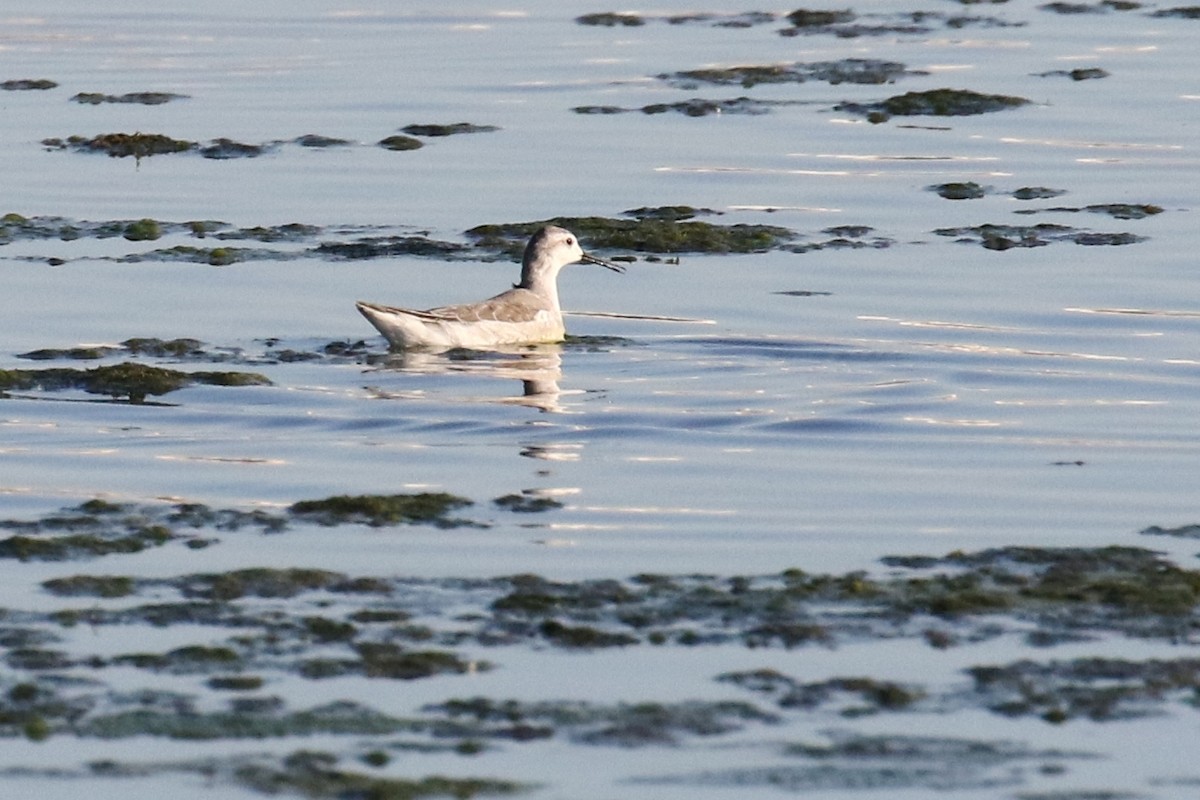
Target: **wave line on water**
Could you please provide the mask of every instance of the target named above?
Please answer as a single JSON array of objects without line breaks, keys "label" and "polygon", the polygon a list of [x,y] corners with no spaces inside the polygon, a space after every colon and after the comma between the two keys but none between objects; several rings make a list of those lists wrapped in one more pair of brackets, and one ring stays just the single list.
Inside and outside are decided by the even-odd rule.
[{"label": "wave line on water", "polygon": [[[992,162],[1001,160],[996,156],[931,155],[894,155],[872,154],[826,153],[786,153],[788,158],[809,158],[876,162],[940,161],[961,162]],[[1002,175],[1007,175],[1010,173],[996,173]]]},{"label": "wave line on water", "polygon": [[1161,309],[1149,309],[1113,307],[1109,308],[1104,307],[1096,308],[1074,307],[1065,307],[1064,311],[1070,313],[1100,314],[1145,316],[1180,317],[1200,317],[1200,311]]},{"label": "wave line on water", "polygon": [[579,506],[574,508],[579,511],[613,513],[636,514],[663,514],[713,516],[732,516],[738,512],[734,509],[705,509],[686,507],[634,506]]},{"label": "wave line on water", "polygon": [[[1005,144],[1024,144],[1041,145],[1055,147],[1078,147],[1098,149],[1143,150],[1156,151],[1179,151],[1184,149],[1184,145],[1109,141],[1093,141],[1062,139],[1044,139],[1008,136],[1003,136],[996,139],[997,142]],[[970,138],[986,138],[982,136],[974,136]]]}]

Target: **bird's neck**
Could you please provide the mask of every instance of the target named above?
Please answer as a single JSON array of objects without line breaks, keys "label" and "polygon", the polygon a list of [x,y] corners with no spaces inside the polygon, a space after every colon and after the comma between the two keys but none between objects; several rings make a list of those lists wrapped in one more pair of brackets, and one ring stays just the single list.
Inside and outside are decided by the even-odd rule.
[{"label": "bird's neck", "polygon": [[557,287],[556,275],[541,273],[536,273],[527,269],[522,276],[522,280],[519,287],[532,292],[542,298],[556,311],[560,309]]}]

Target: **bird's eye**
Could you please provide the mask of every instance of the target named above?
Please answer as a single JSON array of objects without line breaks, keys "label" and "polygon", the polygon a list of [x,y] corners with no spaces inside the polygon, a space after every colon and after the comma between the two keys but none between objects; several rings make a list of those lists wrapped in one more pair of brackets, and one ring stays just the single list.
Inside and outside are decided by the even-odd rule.
[{"label": "bird's eye", "polygon": [[573,238],[569,237],[565,240],[565,241],[568,246],[570,246],[574,244],[574,242]]}]

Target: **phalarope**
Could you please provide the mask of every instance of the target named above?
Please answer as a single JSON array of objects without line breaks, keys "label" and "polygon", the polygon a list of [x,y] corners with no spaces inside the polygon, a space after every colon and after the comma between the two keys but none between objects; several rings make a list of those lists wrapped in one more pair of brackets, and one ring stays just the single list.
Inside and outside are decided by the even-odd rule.
[{"label": "phalarope", "polygon": [[561,227],[545,226],[532,236],[524,251],[521,279],[513,288],[482,302],[415,310],[358,301],[357,308],[394,348],[485,348],[498,345],[525,344],[562,341],[565,334],[556,281],[559,271],[566,265],[580,261],[598,265],[620,273],[625,272],[624,267],[590,256],[582,250],[575,235]]}]

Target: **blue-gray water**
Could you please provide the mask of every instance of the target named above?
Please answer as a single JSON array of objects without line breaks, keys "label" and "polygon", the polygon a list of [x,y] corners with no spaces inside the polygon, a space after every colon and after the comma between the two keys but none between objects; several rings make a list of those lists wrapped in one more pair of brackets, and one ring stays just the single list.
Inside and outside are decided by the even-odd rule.
[{"label": "blue-gray water", "polygon": [[[1195,296],[1199,20],[1094,4],[1084,13],[1058,13],[1035,4],[877,3],[856,10],[880,34],[780,36],[783,20],[743,27],[664,20],[688,6],[646,8],[644,26],[583,26],[574,17],[606,7],[536,2],[500,10],[489,4],[220,3],[179,12],[154,3],[10,2],[0,12],[0,80],[51,78],[56,89],[0,92],[0,212],[83,220],[218,220],[239,228],[297,223],[321,227],[323,240],[420,232],[455,242],[472,226],[682,204],[719,211],[705,221],[781,225],[821,243],[832,226],[865,225],[883,246],[637,260],[623,277],[576,265],[560,277],[566,308],[630,316],[569,316],[572,333],[628,340],[592,348],[548,348],[536,362],[561,390],[542,404],[522,402],[521,364],[437,360],[380,368],[344,361],[251,364],[272,387],[183,389],[156,406],[70,402],[84,397],[26,392],[0,402],[0,504],[5,518],[32,517],[98,496],[116,502],[183,500],[252,510],[340,494],[443,490],[478,500],[531,489],[560,499],[564,508],[527,519],[488,510],[488,530],[397,529],[330,540],[316,533],[232,538],[202,551],[165,548],[103,564],[8,564],[0,606],[30,610],[48,602],[40,581],[85,572],[162,576],[248,566],[309,566],[402,576],[485,577],[526,572],[573,580],[653,573],[763,574],[794,566],[811,571],[877,570],[880,556],[1000,547],[1140,545],[1139,529],[1197,523],[1200,312]],[[256,355],[270,337],[308,351],[334,340],[379,339],[352,306],[356,298],[420,307],[483,298],[514,280],[516,264],[405,257],[342,262],[307,256],[213,265],[120,259],[197,240],[174,233],[159,239],[18,240],[0,247],[0,368],[36,367],[16,355],[40,348],[183,336]],[[936,660],[920,645],[772,653],[512,654],[495,673],[401,687],[380,706],[392,710],[460,694],[636,700],[711,693],[716,672],[767,665],[828,675],[893,662],[900,674],[952,676],[969,664],[1023,657],[1012,641]],[[1115,790],[1156,797],[1187,796],[1163,778],[1189,774],[1195,716],[1069,726],[939,714],[861,728],[979,735],[1102,755],[1057,776],[1027,774],[1024,790]],[[442,754],[395,765],[396,774],[482,773],[545,783],[538,797],[633,796],[621,780],[765,757],[685,748],[634,752],[514,745],[470,763]],[[894,60],[917,72],[886,85],[794,83],[676,88],[656,75],[709,67],[850,59]],[[218,160],[187,154],[118,159],[43,148],[44,138],[140,131],[199,141],[281,142],[260,157]],[[897,117],[876,125],[835,105],[945,87],[1025,97],[1031,105],[974,117]],[[46,742],[0,741],[3,766],[73,766],[94,759],[184,758],[189,745],[156,740],[149,748],[55,737]],[[1131,244],[1083,245],[1067,241],[995,251],[933,231],[986,224],[1071,226],[1082,232],[1142,236]],[[801,102],[752,115],[578,114],[571,109],[741,97]],[[421,150],[393,153],[374,144],[407,124],[459,122],[498,126],[499,131],[428,139]],[[365,680],[319,684],[281,675],[271,690],[295,704],[380,693]],[[206,797],[233,790],[170,777],[111,783],[112,791]],[[76,92],[187,94],[164,105],[75,103]],[[1105,640],[1064,648],[1065,656],[1140,654],[1137,642]],[[970,180],[990,190],[982,199],[948,201],[926,187]],[[75,796],[79,783],[34,777],[21,784],[41,796]],[[1106,204],[1158,205],[1163,212],[1136,220],[1083,209]],[[351,146],[315,149],[291,143],[305,133],[349,139]],[[1191,568],[1195,548],[1174,540],[1153,541]],[[108,651],[77,629],[58,648]],[[1014,200],[1021,186],[1064,190],[1054,199]],[[933,11],[922,30],[899,29],[904,12]],[[1191,644],[1151,647],[1163,658],[1196,654]],[[1109,73],[1087,81],[1052,72],[1087,68]],[[1008,787],[975,789],[972,797],[1012,797]],[[799,724],[820,732],[846,723],[819,719]],[[251,752],[309,745],[250,743]],[[1156,742],[1152,756],[1123,742]]]}]

